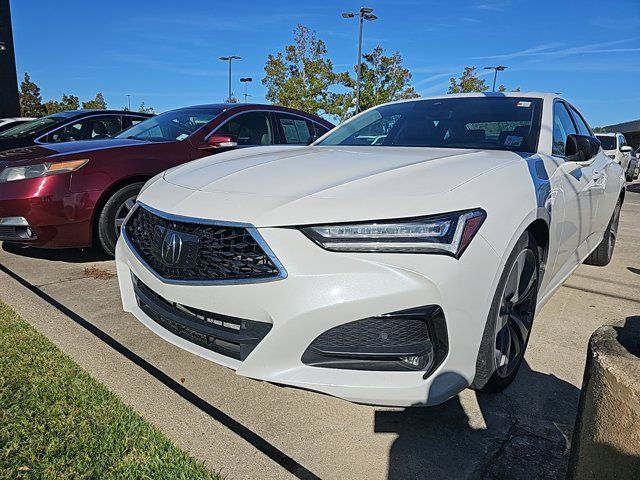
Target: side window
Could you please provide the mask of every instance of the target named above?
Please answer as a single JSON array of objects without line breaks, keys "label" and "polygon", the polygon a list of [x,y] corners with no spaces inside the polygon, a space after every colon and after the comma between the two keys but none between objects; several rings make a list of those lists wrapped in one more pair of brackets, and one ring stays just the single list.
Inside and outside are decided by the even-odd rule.
[{"label": "side window", "polygon": [[621,136],[618,136],[618,140],[619,140],[618,144],[618,148],[620,148],[627,145],[626,139],[623,135],[619,135]]},{"label": "side window", "polygon": [[215,131],[215,134],[236,136],[238,145],[242,146],[257,145],[270,145],[274,143],[274,137],[271,123],[269,119],[269,111],[252,112],[244,113],[230,119]]},{"label": "side window", "polygon": [[309,139],[315,135],[315,129],[312,122],[301,117],[280,112],[275,112],[276,119],[281,132],[281,143],[286,144],[306,145]]},{"label": "side window", "polygon": [[108,138],[116,134],[122,130],[120,117],[115,115],[109,116],[98,116],[85,118],[54,131],[47,135],[46,141],[55,143],[60,142],[83,140]]},{"label": "side window", "polygon": [[583,135],[591,136],[593,135],[590,129],[580,114],[573,108],[571,108],[571,112],[575,123],[577,126],[579,135]]},{"label": "side window", "polygon": [[330,129],[325,126],[314,122],[313,124],[315,129],[316,135],[318,137],[322,136],[323,135],[329,131],[329,130]]},{"label": "side window", "polygon": [[575,127],[567,110],[564,104],[560,102],[555,102],[554,107],[553,134],[553,139],[552,154],[555,155],[564,156],[565,154],[566,139],[569,134],[577,134]]},{"label": "side window", "polygon": [[136,125],[145,120],[147,120],[147,117],[139,117],[135,116],[137,117],[128,117],[130,120],[132,126]]}]

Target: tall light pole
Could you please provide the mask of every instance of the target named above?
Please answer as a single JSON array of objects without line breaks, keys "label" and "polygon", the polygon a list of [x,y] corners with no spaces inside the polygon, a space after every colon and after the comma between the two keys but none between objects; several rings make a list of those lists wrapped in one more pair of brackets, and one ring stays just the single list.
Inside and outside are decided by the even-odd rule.
[{"label": "tall light pole", "polygon": [[245,84],[244,101],[244,103],[247,103],[247,97],[252,96],[247,93],[248,86],[248,83],[252,82],[252,78],[250,77],[242,77],[244,78],[240,78],[240,82]]},{"label": "tall light pole", "polygon": [[229,56],[225,56],[219,57],[220,60],[229,62],[228,63],[228,96],[227,100],[229,101],[232,97],[232,60],[236,59],[240,59],[242,58],[240,56],[232,55]]},{"label": "tall light pole", "polygon": [[131,96],[130,94],[126,94],[128,101],[128,111],[131,111]]},{"label": "tall light pole", "polygon": [[497,76],[498,71],[503,71],[508,67],[501,65],[497,65],[499,66],[485,66],[484,69],[487,70],[494,70],[494,75],[492,91],[495,92],[495,91]]},{"label": "tall light pole", "polygon": [[357,71],[356,94],[356,100],[355,113],[359,113],[360,104],[361,70],[362,50],[362,46],[363,24],[364,20],[373,21],[377,19],[378,17],[372,14],[373,9],[368,7],[361,7],[358,12],[346,12],[342,13],[342,18],[353,18],[358,16],[359,20],[358,54]]}]

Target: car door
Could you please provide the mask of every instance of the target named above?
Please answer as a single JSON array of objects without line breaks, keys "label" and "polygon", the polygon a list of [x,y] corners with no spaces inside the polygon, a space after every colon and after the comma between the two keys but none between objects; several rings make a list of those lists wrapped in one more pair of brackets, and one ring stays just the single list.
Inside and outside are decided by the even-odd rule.
[{"label": "car door", "polygon": [[[235,138],[238,144],[236,148],[244,148],[258,146],[272,145],[277,143],[277,138],[271,118],[270,112],[266,110],[256,110],[243,112],[231,116],[206,136],[203,141],[213,135],[223,135]],[[219,152],[203,149],[196,147],[192,152],[192,158],[198,158],[211,155]]]},{"label": "car door", "polygon": [[[583,259],[581,251],[585,249],[584,245],[594,229],[594,220],[597,210],[598,197],[594,192],[594,167],[592,163],[586,164],[580,164],[576,162],[565,161],[560,167],[562,178],[561,186],[564,198],[565,214],[560,231],[559,250],[556,265],[559,270],[571,269]],[[552,156],[564,159],[567,135],[578,133],[577,128],[569,112],[568,106],[560,100],[554,102],[553,123],[553,135]]]},{"label": "car door", "polygon": [[[608,181],[612,173],[612,160],[601,151],[593,160],[591,165],[593,178],[593,183],[590,187],[590,191],[597,204],[597,209],[592,219],[592,234],[598,234],[604,231],[609,221],[614,206],[617,199],[617,182],[610,182]],[[579,134],[583,135],[594,136],[592,131],[582,116],[573,106],[569,105],[569,109]]]}]

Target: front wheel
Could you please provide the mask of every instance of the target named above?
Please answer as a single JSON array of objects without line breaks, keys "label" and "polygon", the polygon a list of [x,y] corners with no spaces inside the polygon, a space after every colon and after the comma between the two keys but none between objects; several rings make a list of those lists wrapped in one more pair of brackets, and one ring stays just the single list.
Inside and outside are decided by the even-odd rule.
[{"label": "front wheel", "polygon": [[531,235],[526,231],[518,241],[507,261],[498,285],[487,320],[476,365],[476,374],[471,388],[484,392],[498,392],[510,385],[515,378],[525,354],[534,318],[539,282],[539,248]]},{"label": "front wheel", "polygon": [[104,251],[113,257],[115,253],[115,246],[120,233],[121,228],[125,218],[134,205],[139,192],[144,183],[139,182],[127,185],[118,190],[108,199],[101,211],[98,220],[97,228],[99,241]]}]

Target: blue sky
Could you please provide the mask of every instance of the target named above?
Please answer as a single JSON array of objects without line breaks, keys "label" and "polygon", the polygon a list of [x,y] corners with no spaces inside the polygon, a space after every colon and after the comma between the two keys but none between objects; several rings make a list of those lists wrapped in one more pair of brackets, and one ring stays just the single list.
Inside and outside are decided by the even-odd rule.
[{"label": "blue sky", "polygon": [[178,2],[165,0],[145,1],[11,0],[19,79],[27,71],[40,87],[44,100],[70,93],[88,99],[101,90],[111,108],[124,107],[127,93],[132,95],[132,108],[143,102],[159,111],[186,105],[222,101],[227,93],[227,69],[218,56],[232,54],[244,57],[234,64],[234,92],[242,94],[239,76],[251,76],[254,80],[249,89],[253,101],[264,102],[263,69],[268,54],[281,50],[292,38],[292,30],[298,22],[314,29],[325,42],[337,70],[352,69],[357,57],[357,21],[341,19],[340,13],[366,5],[374,8],[379,20],[365,24],[364,51],[379,44],[389,51],[399,50],[413,74],[412,85],[424,96],[445,93],[450,76],[459,74],[465,66],[482,66],[500,63],[510,67],[498,77],[508,88],[560,92],[583,112],[593,127],[640,118],[640,1],[532,1],[528,0],[434,1],[403,0],[331,1],[252,1],[231,2],[196,0]]}]

